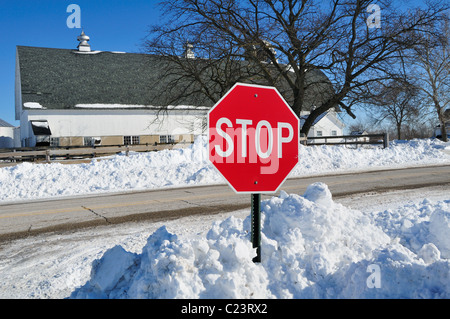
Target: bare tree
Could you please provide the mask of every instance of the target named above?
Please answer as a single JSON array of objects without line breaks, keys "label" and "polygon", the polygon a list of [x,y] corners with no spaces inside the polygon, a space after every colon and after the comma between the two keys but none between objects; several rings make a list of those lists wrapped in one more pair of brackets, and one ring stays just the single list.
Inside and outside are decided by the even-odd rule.
[{"label": "bare tree", "polygon": [[391,81],[386,84],[380,84],[377,93],[370,98],[369,105],[370,112],[376,120],[374,124],[376,124],[386,120],[394,124],[396,128],[397,138],[402,140],[402,129],[404,125],[419,125],[420,119],[424,114],[424,103],[422,103],[422,97],[419,93],[420,89],[406,82]]},{"label": "bare tree", "polygon": [[[421,34],[425,40],[414,47],[409,56],[409,62],[411,66],[411,72],[416,84],[424,93],[433,106],[440,124],[440,128],[443,141],[448,141],[445,119],[444,115],[445,111],[450,104],[450,44],[449,39],[450,35],[449,20],[448,14],[443,21],[437,21],[433,26],[422,31]],[[435,29],[442,34],[440,38],[432,35],[436,34]]]},{"label": "bare tree", "polygon": [[[153,27],[146,43],[147,52],[159,54],[169,57],[180,65],[187,61],[179,59],[186,50],[181,46],[187,42],[195,45],[195,55],[209,67],[183,74],[195,80],[190,87],[209,96],[215,102],[222,93],[231,87],[236,80],[259,82],[285,89],[282,93],[297,115],[312,104],[316,107],[311,111],[300,132],[307,134],[315,119],[323,113],[338,106],[355,118],[351,108],[371,91],[371,86],[378,80],[397,78],[395,65],[400,60],[400,52],[419,41],[413,32],[431,24],[447,6],[439,1],[432,2],[426,10],[416,10],[413,14],[401,7],[394,7],[393,2],[388,0],[378,1],[379,14],[382,14],[382,27],[378,28],[369,23],[371,0],[334,0],[330,1],[296,0],[241,0],[166,0],[161,3],[169,23]],[[229,65],[228,74],[211,72],[218,65],[219,69]],[[205,80],[217,83],[212,91]],[[244,65],[246,70],[238,71]]]}]

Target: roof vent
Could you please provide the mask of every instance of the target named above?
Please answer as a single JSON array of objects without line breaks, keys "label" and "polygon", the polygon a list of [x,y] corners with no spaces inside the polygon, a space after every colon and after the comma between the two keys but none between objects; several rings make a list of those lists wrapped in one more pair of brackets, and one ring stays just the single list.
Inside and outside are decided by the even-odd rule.
[{"label": "roof vent", "polygon": [[90,40],[89,36],[88,36],[82,31],[81,35],[77,37],[77,40],[80,42],[78,46],[77,47],[80,52],[91,52],[91,50],[90,46],[87,42]]},{"label": "roof vent", "polygon": [[186,43],[184,46],[185,51],[184,54],[184,58],[189,59],[193,59],[195,58],[195,54],[193,50],[194,46],[191,43],[187,42]]}]

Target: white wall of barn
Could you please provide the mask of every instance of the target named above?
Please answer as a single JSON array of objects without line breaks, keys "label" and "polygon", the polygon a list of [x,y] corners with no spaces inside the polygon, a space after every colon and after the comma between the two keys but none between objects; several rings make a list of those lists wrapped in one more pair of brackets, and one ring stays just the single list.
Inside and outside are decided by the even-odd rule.
[{"label": "white wall of barn", "polygon": [[21,133],[22,139],[31,138],[33,134],[30,125],[30,121],[37,120],[47,120],[53,137],[74,137],[105,136],[121,135],[125,136],[134,135],[151,135],[202,134],[202,121],[206,116],[206,112],[194,110],[172,110],[167,114],[158,114],[153,110],[48,110],[42,109],[38,110],[23,110],[21,117]]}]

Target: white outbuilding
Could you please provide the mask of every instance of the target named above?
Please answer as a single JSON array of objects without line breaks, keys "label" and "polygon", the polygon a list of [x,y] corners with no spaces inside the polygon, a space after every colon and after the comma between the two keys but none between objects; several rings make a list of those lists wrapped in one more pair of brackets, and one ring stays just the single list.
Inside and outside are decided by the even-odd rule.
[{"label": "white outbuilding", "polygon": [[7,122],[1,119],[0,120],[0,149],[5,148],[10,148],[19,147],[20,145],[19,128],[15,127]]}]

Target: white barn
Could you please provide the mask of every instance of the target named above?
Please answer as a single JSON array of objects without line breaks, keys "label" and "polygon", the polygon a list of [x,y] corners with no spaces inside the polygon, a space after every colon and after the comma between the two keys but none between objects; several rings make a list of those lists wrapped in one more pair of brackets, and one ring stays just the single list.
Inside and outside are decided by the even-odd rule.
[{"label": "white barn", "polygon": [[16,119],[20,121],[21,146],[25,147],[30,146],[60,146],[109,145],[172,143],[182,141],[190,142],[198,135],[203,133],[204,121],[208,108],[204,100],[193,95],[171,106],[171,97],[165,94],[165,83],[161,83],[161,60],[156,56],[142,54],[115,52],[92,51],[87,43],[89,39],[83,32],[78,38],[80,42],[77,50],[18,46],[16,54],[16,99],[15,103]]},{"label": "white barn", "polygon": [[[83,32],[78,38],[79,44],[77,49],[64,49],[18,46],[16,52],[15,104],[16,120],[20,120],[21,147],[46,146],[68,146],[113,145],[171,143],[184,141],[191,142],[197,135],[206,133],[206,115],[213,103],[197,88],[191,88],[192,92],[180,92],[168,88],[174,80],[173,73],[168,72],[168,64],[161,56],[132,53],[96,51],[91,50],[88,37]],[[322,93],[330,89],[326,77],[318,69],[308,73],[308,80],[316,84]],[[306,94],[310,106],[319,97],[324,95],[311,90],[311,94]],[[338,122],[328,115],[315,122],[319,125],[326,122]],[[192,53],[184,58],[197,63]],[[319,126],[312,128],[312,135],[320,131]],[[336,134],[341,134],[341,130],[336,130]]]}]

